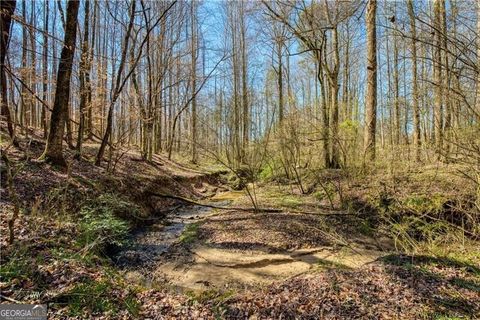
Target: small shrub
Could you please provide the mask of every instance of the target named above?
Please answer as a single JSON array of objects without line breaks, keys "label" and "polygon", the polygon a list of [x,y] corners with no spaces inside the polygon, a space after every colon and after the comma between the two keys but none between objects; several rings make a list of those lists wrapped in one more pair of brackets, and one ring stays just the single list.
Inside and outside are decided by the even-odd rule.
[{"label": "small shrub", "polygon": [[110,193],[100,195],[93,203],[92,206],[97,208],[98,210],[111,212],[115,216],[129,220],[136,217],[142,216],[142,209],[137,205],[118,196],[118,195]]},{"label": "small shrub", "polygon": [[200,226],[199,223],[193,223],[191,224],[187,224],[187,227],[186,225],[185,229],[181,235],[179,240],[181,243],[188,244],[193,243],[197,237],[197,234],[199,226]]},{"label": "small shrub", "polygon": [[263,167],[259,174],[259,178],[262,180],[267,180],[271,179],[274,175],[273,165],[268,164],[264,167]]},{"label": "small shrub", "polygon": [[80,234],[77,242],[89,251],[100,253],[110,246],[120,246],[124,245],[128,235],[129,229],[129,223],[119,218],[116,214],[121,211],[131,208],[135,209],[134,205],[110,195],[102,195],[91,203],[83,207],[80,212],[81,216],[79,228]]},{"label": "small shrub", "polygon": [[140,312],[141,307],[141,303],[137,300],[136,295],[133,293],[129,293],[127,297],[123,301],[126,308],[130,315],[135,316],[133,317],[138,317]]},{"label": "small shrub", "polygon": [[442,211],[446,200],[442,195],[435,194],[431,196],[417,195],[413,195],[408,197],[404,200],[400,202],[400,208],[411,212],[420,214],[425,213],[438,213]]}]

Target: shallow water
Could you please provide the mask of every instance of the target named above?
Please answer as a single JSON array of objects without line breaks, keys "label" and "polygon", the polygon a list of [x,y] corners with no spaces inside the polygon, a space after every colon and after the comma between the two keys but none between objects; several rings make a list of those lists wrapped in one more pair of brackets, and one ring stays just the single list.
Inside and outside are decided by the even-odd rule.
[{"label": "shallow water", "polygon": [[[191,206],[183,206],[171,212],[165,219],[141,229],[133,234],[130,244],[118,253],[114,259],[118,266],[126,269],[153,266],[164,255],[169,252],[170,248],[178,242],[187,225],[200,221],[212,213],[212,208],[193,205]],[[224,206],[228,205],[230,201],[223,201],[219,202],[215,202],[215,205]]]}]

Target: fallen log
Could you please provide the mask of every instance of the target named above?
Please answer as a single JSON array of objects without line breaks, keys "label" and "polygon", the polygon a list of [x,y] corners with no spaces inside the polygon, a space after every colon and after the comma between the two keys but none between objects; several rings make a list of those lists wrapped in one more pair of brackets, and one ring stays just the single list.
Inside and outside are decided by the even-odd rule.
[{"label": "fallen log", "polygon": [[338,211],[332,212],[319,212],[305,211],[287,210],[275,208],[266,208],[244,207],[219,206],[212,204],[202,203],[197,201],[179,196],[154,192],[152,191],[145,192],[153,196],[172,199],[177,200],[194,205],[216,209],[223,210],[240,211],[266,213],[287,213],[302,214],[313,215],[330,216],[339,215],[337,216],[346,215],[354,215],[355,213],[342,212]]}]

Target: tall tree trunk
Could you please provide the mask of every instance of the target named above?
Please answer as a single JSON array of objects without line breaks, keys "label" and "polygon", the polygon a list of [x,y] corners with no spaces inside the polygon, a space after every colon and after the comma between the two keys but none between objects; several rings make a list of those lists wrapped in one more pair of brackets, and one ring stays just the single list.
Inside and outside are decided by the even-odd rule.
[{"label": "tall tree trunk", "polygon": [[193,96],[191,103],[191,137],[192,153],[192,157],[191,161],[195,164],[198,160],[197,149],[197,117],[196,80],[197,58],[197,36],[196,13],[196,4],[194,0],[191,3],[191,62],[191,91]]},{"label": "tall tree trunk", "polygon": [[0,3],[0,12],[1,16],[0,23],[0,92],[2,96],[1,101],[1,113],[6,119],[8,131],[14,145],[18,146],[18,142],[15,136],[15,132],[8,102],[7,91],[7,78],[6,80],[5,61],[9,42],[10,30],[12,16],[15,10],[16,4],[16,0],[2,0]]},{"label": "tall tree trunk", "polygon": [[413,97],[413,135],[414,155],[416,162],[420,161],[420,143],[421,145],[420,136],[421,132],[420,129],[420,123],[419,100],[418,84],[417,75],[417,64],[416,33],[415,15],[414,13],[413,0],[408,0],[407,3],[410,22],[411,36],[412,67]]},{"label": "tall tree trunk", "polygon": [[450,150],[451,142],[451,129],[450,131],[451,123],[451,108],[452,110],[450,95],[451,97],[450,90],[451,74],[449,64],[448,50],[447,21],[446,10],[445,5],[445,1],[441,1],[441,6],[442,27],[441,31],[442,35],[442,39],[443,61],[442,59],[444,73],[442,78],[443,80],[443,90],[444,112],[443,135],[447,137],[445,143],[445,152],[447,157]]},{"label": "tall tree trunk", "polygon": [[245,11],[244,7],[246,3],[242,1],[240,4],[241,6],[241,39],[242,61],[242,97],[243,115],[242,124],[243,122],[242,160],[245,161],[245,154],[249,138],[249,124],[250,120],[249,115],[248,87],[247,60],[246,26],[245,19]]},{"label": "tall tree trunk", "polygon": [[130,19],[125,36],[121,56],[121,58],[117,72],[115,86],[113,92],[112,99],[110,103],[108,111],[106,127],[105,131],[99,150],[97,154],[95,163],[97,166],[101,164],[107,144],[109,143],[111,137],[113,126],[113,118],[114,106],[120,94],[121,86],[121,78],[123,74],[131,31],[133,27],[135,12],[136,0],[132,1]]},{"label": "tall tree trunk", "polygon": [[90,51],[88,46],[89,40],[89,31],[90,9],[90,4],[89,0],[85,0],[84,7],[85,5],[84,14],[84,33],[82,46],[82,50],[80,62],[80,93],[79,116],[79,123],[76,150],[76,158],[81,160],[83,142],[85,126],[85,115],[87,107],[87,103],[90,99],[87,96],[92,94],[89,90],[89,84],[90,80],[89,71],[90,67],[89,62],[89,55]]},{"label": "tall tree trunk", "polygon": [[321,115],[322,135],[324,158],[324,163],[325,167],[329,167],[330,163],[330,145],[329,122],[329,116],[327,98],[327,94],[325,86],[325,78],[323,74],[322,64],[319,62],[321,61],[319,57],[317,57],[317,61],[319,61],[317,64],[317,79],[319,83],[321,95]]},{"label": "tall tree trunk", "polygon": [[64,43],[61,54],[60,62],[58,68],[56,90],[54,103],[50,123],[50,129],[45,151],[42,157],[48,162],[57,165],[65,167],[66,163],[62,152],[63,150],[62,143],[65,124],[68,118],[68,108],[70,92],[70,81],[74,55],[77,30],[77,19],[79,6],[80,2],[75,0],[69,0],[67,7],[67,14],[65,34],[64,39]]},{"label": "tall tree trunk", "polygon": [[33,128],[37,128],[37,101],[34,97],[37,91],[37,79],[36,74],[37,68],[36,49],[35,28],[36,30],[35,8],[35,1],[32,0],[30,10],[30,23],[31,27],[29,31],[30,45],[30,62],[31,66],[29,71],[30,89],[31,90],[30,94],[31,98],[29,99],[30,111],[30,124]]},{"label": "tall tree trunk", "polygon": [[[91,81],[87,81],[87,89],[89,93],[87,96],[88,100],[86,105],[87,107],[86,126],[85,130],[88,139],[93,139],[93,108],[92,93],[93,95],[92,85]],[[88,57],[89,67],[87,70],[89,76],[92,67],[93,55],[94,50],[97,31],[96,29],[97,21],[97,10],[98,4],[95,0],[93,4],[93,8],[94,6],[92,21],[92,34],[90,47],[90,51]]]},{"label": "tall tree trunk", "polygon": [[330,168],[340,168],[340,157],[339,159],[340,144],[338,132],[339,128],[339,107],[338,103],[339,89],[338,77],[339,73],[339,63],[340,65],[339,56],[338,31],[338,26],[334,26],[332,33],[333,61],[333,68],[329,72],[329,77],[331,89],[331,124],[330,124],[332,143],[332,151],[331,155]]},{"label": "tall tree trunk", "polygon": [[477,7],[476,11],[477,15],[477,36],[476,40],[477,50],[477,73],[476,94],[476,105],[477,121],[480,121],[480,1],[476,1]]},{"label": "tall tree trunk", "polygon": [[399,146],[400,142],[401,129],[400,120],[400,106],[399,77],[399,73],[398,42],[398,37],[395,33],[393,36],[393,50],[394,50],[393,54],[394,64],[393,68],[394,94],[395,94],[394,99],[394,144]]},{"label": "tall tree trunk", "polygon": [[283,88],[283,71],[282,52],[283,44],[279,41],[278,40],[277,47],[278,71],[278,75],[277,79],[278,85],[278,101],[279,125],[282,126],[282,124],[284,117],[284,109]]},{"label": "tall tree trunk", "polygon": [[442,21],[441,6],[442,8],[441,0],[434,0],[434,23],[433,21],[434,28],[434,45],[433,49],[434,53],[433,61],[434,75],[435,91],[434,114],[434,132],[435,148],[438,153],[441,152],[443,141],[442,124],[442,120],[443,104],[442,106],[443,93],[442,84],[443,86],[442,75],[442,56],[441,52],[442,48],[442,36],[441,32],[442,28]]},{"label": "tall tree trunk", "polygon": [[376,0],[368,0],[366,15],[367,31],[367,84],[366,99],[365,134],[364,138],[365,156],[371,162],[375,162],[375,145],[376,123],[377,88],[377,64],[376,41]]},{"label": "tall tree trunk", "polygon": [[[27,27],[25,23],[22,27],[22,49],[21,68],[21,72],[22,88],[20,98],[21,105],[20,114],[20,124],[22,132],[28,137],[28,122],[29,122],[27,110],[29,106],[28,101],[30,97],[27,88],[28,81],[27,58],[27,45],[28,47],[27,38]],[[26,16],[26,1],[22,1],[22,15],[23,21],[27,21]]]},{"label": "tall tree trunk", "polygon": [[[48,36],[49,14],[49,3],[47,0],[45,3],[44,26],[44,30],[46,30],[43,35],[43,60],[42,65],[42,98],[45,103],[47,101],[48,89]],[[47,111],[47,106],[42,104],[41,119],[44,139],[47,139],[48,134]]]}]

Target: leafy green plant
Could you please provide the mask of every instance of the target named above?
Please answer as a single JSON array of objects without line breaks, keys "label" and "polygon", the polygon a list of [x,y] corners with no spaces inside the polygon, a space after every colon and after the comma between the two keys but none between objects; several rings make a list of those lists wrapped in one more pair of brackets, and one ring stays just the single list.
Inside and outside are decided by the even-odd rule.
[{"label": "leafy green plant", "polygon": [[272,165],[268,163],[260,170],[259,177],[262,180],[267,180],[271,179],[274,175],[274,169]]},{"label": "leafy green plant", "polygon": [[80,316],[84,314],[88,311],[88,313],[93,312],[100,313],[118,310],[115,302],[110,295],[113,289],[111,283],[105,280],[99,281],[89,280],[75,286],[67,295],[67,300],[70,312],[72,316]]},{"label": "leafy green plant", "polygon": [[118,217],[128,219],[136,217],[142,216],[142,209],[137,205],[129,201],[124,199],[117,195],[113,193],[107,193],[101,195],[93,201],[90,207],[94,207],[98,210],[107,211]]},{"label": "leafy green plant", "polygon": [[3,282],[8,282],[14,279],[28,279],[32,277],[36,269],[36,264],[32,260],[29,254],[23,249],[21,248],[13,254],[6,262],[2,261],[0,264],[0,280]]},{"label": "leafy green plant", "polygon": [[436,194],[430,196],[420,195],[412,195],[408,197],[399,203],[401,209],[407,210],[411,212],[420,214],[425,213],[437,213],[442,211],[444,204],[446,200],[443,196]]},{"label": "leafy green plant", "polygon": [[108,194],[99,197],[91,203],[81,208],[80,212],[81,216],[79,227],[80,234],[78,240],[79,244],[84,247],[84,250],[99,253],[109,246],[122,246],[126,241],[129,231],[129,224],[124,220],[119,218],[116,214],[130,208],[135,210],[135,206],[127,202]]},{"label": "leafy green plant", "polygon": [[185,229],[181,235],[179,240],[181,243],[188,244],[193,243],[197,237],[198,228],[200,227],[199,223],[192,223],[186,225]]}]

